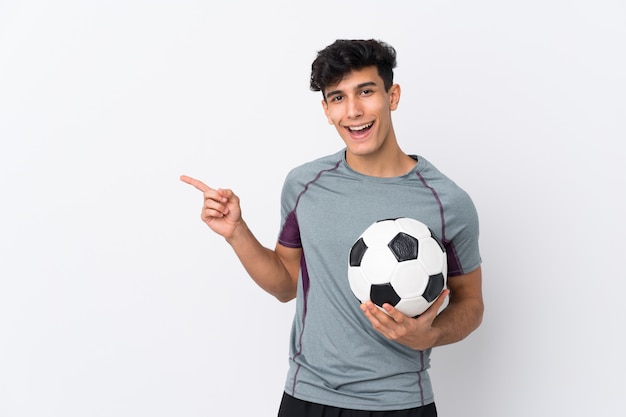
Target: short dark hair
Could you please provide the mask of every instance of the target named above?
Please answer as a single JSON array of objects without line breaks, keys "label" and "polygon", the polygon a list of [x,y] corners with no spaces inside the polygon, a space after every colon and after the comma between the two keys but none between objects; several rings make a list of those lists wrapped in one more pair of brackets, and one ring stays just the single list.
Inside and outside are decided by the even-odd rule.
[{"label": "short dark hair", "polygon": [[318,52],[316,59],[312,64],[310,84],[311,90],[324,92],[327,86],[339,83],[349,72],[371,66],[376,66],[379,74],[383,81],[387,92],[393,84],[393,70],[396,66],[396,52],[393,47],[382,41],[372,39],[366,40],[348,40],[340,39]]}]

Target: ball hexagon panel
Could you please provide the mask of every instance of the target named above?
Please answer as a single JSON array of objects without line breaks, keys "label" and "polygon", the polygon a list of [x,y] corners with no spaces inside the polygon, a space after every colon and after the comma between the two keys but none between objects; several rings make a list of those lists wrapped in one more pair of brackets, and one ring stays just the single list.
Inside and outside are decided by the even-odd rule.
[{"label": "ball hexagon panel", "polygon": [[361,262],[360,268],[371,284],[382,284],[390,282],[394,270],[398,262],[387,246],[376,245],[378,246],[368,247],[366,253]]},{"label": "ball hexagon panel", "polygon": [[353,293],[361,302],[365,301],[369,299],[370,295],[371,282],[367,279],[363,273],[362,269],[357,267],[349,267],[348,274],[349,284]]},{"label": "ball hexagon panel", "polygon": [[393,220],[386,220],[384,221],[379,221],[373,224],[365,230],[361,236],[368,247],[371,247],[375,245],[382,246],[386,246],[398,232],[398,229]]},{"label": "ball hexagon panel", "polygon": [[419,296],[423,294],[428,284],[429,279],[429,275],[422,265],[417,260],[412,261],[402,262],[397,264],[390,282],[401,298],[409,298]]},{"label": "ball hexagon panel", "polygon": [[433,274],[440,273],[444,264],[447,264],[447,260],[444,252],[442,252],[440,247],[436,240],[431,237],[419,239],[420,249],[421,249],[418,254],[418,259],[429,274]]},{"label": "ball hexagon panel", "polygon": [[406,233],[418,239],[430,237],[431,235],[431,230],[424,224],[413,219],[409,218],[399,218],[394,221],[398,230]]},{"label": "ball hexagon panel", "polygon": [[416,317],[422,313],[430,307],[431,303],[426,301],[422,296],[416,297],[401,299],[399,303],[395,305],[395,308],[411,317]]}]

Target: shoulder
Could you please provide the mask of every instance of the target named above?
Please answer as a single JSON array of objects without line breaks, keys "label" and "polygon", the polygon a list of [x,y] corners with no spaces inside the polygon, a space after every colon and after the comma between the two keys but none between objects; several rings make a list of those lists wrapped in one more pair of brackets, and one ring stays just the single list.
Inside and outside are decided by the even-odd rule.
[{"label": "shoulder", "polygon": [[416,165],[416,171],[419,177],[428,182],[437,182],[454,183],[450,178],[441,171],[431,162],[422,156],[417,156],[418,161]]},{"label": "shoulder", "polygon": [[418,156],[418,163],[416,166],[416,171],[417,175],[425,186],[434,188],[438,191],[443,191],[468,198],[469,196],[466,191],[453,180],[441,171],[433,164],[425,158]]},{"label": "shoulder", "polygon": [[313,180],[322,173],[328,171],[333,170],[339,167],[343,161],[343,154],[344,150],[342,150],[330,155],[327,155],[305,163],[294,168],[289,171],[286,177],[286,183],[296,183],[305,184]]},{"label": "shoulder", "polygon": [[291,210],[297,203],[301,195],[310,189],[309,185],[319,180],[324,172],[335,170],[342,164],[343,158],[343,150],[334,154],[325,156],[305,163],[294,168],[289,171],[286,177],[282,188],[281,199],[283,206],[283,210]]},{"label": "shoulder", "polygon": [[449,213],[455,212],[458,213],[463,213],[471,217],[475,217],[477,215],[474,203],[468,192],[459,185],[456,182],[441,171],[433,164],[426,159],[420,156],[417,165],[416,172],[422,184],[430,189],[440,202],[445,210]]}]

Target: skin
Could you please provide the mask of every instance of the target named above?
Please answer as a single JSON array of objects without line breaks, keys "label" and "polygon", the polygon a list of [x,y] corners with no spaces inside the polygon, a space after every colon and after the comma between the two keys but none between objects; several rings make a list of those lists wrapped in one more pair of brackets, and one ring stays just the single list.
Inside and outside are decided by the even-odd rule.
[{"label": "skin", "polygon": [[[481,267],[469,273],[460,276],[448,277],[447,287],[429,309],[417,318],[410,318],[389,305],[384,303],[383,307],[387,313],[383,312],[371,302],[364,303],[360,307],[374,328],[387,338],[417,350],[423,350],[434,347],[458,342],[467,336],[480,325],[484,309],[481,286],[482,278]],[[447,296],[449,296],[449,302],[446,308],[438,314]]]},{"label": "skin", "polygon": [[[410,171],[416,162],[401,150],[398,145],[390,113],[398,108],[401,93],[400,86],[395,84],[386,90],[375,66],[350,72],[340,82],[325,89],[322,106],[329,123],[334,126],[346,146],[346,161],[352,169],[366,175],[382,177],[400,176]],[[428,310],[417,318],[410,318],[388,304],[383,305],[386,314],[369,301],[361,305],[361,309],[374,328],[387,338],[417,350],[422,350],[462,340],[480,325],[484,309],[481,288],[482,274],[479,268],[467,274],[448,278],[448,287]],[[214,189],[196,179],[184,175],[179,178],[204,193],[201,218],[214,232],[224,237],[231,246],[251,278],[264,290],[273,295],[282,302],[291,301],[296,295],[302,249],[289,248],[279,244],[272,250],[261,245],[243,220],[239,199],[230,189]],[[445,301],[449,296],[449,303],[443,311],[439,312]]]},{"label": "skin", "polygon": [[[350,73],[337,84],[329,86],[325,90],[322,106],[329,123],[334,126],[346,146],[346,160],[352,169],[366,175],[381,177],[392,177],[405,174],[413,168],[415,161],[403,152],[398,145],[391,118],[391,112],[397,109],[400,100],[401,90],[398,84],[392,85],[388,91],[385,90],[383,81],[375,67],[368,67]],[[368,128],[361,130],[350,130],[356,128],[372,125]]]},{"label": "skin", "polygon": [[264,290],[276,297],[279,301],[284,302],[292,300],[296,295],[297,285],[302,249],[288,248],[278,243],[273,251],[261,245],[246,224],[242,216],[239,198],[230,189],[213,189],[199,180],[184,175],[179,178],[184,182],[193,186],[203,193],[203,204],[201,212],[201,220],[207,224],[211,230],[220,235],[230,244],[244,267],[253,280]]}]

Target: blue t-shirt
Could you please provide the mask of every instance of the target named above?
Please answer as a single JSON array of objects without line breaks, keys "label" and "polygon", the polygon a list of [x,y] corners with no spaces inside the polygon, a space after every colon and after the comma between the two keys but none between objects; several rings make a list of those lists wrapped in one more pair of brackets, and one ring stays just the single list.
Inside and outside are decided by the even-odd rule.
[{"label": "blue t-shirt", "polygon": [[435,401],[428,373],[430,350],[418,351],[387,339],[375,331],[359,307],[359,302],[350,289],[348,278],[348,260],[350,248],[368,226],[378,220],[408,216],[424,223],[445,243],[448,259],[448,276],[463,275],[476,269],[481,263],[478,244],[479,227],[476,209],[468,194],[422,157],[413,156],[418,162],[410,172],[399,177],[385,178],[367,176],[352,170],[345,162],[345,150],[299,166],[288,174],[282,191],[281,206],[282,221],[278,241],[283,246],[303,249],[296,301],[296,310],[290,338],[290,364],[285,387],[287,393],[299,399],[344,408],[368,410],[394,410],[421,406]]}]

